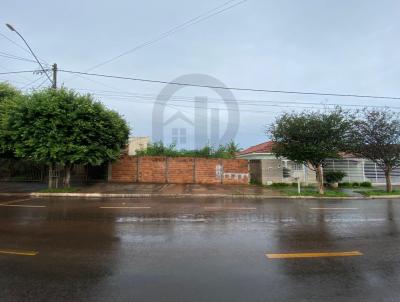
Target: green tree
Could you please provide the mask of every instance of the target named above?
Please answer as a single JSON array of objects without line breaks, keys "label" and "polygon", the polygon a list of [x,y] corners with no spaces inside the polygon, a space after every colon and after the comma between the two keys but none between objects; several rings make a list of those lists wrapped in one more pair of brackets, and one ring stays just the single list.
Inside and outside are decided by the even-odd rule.
[{"label": "green tree", "polygon": [[10,117],[9,113],[23,100],[24,96],[19,90],[12,86],[7,83],[0,83],[0,157],[6,158],[13,157],[14,153],[14,147],[12,141],[11,133],[7,127]]},{"label": "green tree", "polygon": [[[100,103],[95,101],[91,95],[81,95],[71,90],[63,89],[56,90],[52,89],[45,89],[33,93],[10,113],[10,118],[8,122],[8,127],[12,133],[16,156],[49,165],[49,176],[51,176],[55,165],[63,165],[65,170],[64,186],[68,187],[70,183],[70,173],[74,164],[81,164],[99,165],[105,162],[117,159],[121,151],[126,145],[129,133],[129,129],[124,119],[117,113],[107,109]],[[53,186],[51,177],[49,177],[49,187]]]},{"label": "green tree", "polygon": [[349,137],[349,151],[356,155],[364,157],[376,163],[384,172],[386,180],[386,188],[387,192],[392,192],[392,187],[391,176],[393,169],[400,166],[400,113],[391,112],[389,109],[377,110],[371,110],[366,109],[356,112],[353,118],[351,135]]},{"label": "green tree", "polygon": [[306,111],[299,113],[286,113],[279,117],[270,128],[270,133],[275,144],[273,150],[277,157],[284,157],[293,161],[304,164],[316,172],[319,193],[324,195],[323,176],[323,167],[324,163],[327,158],[340,158],[339,152],[345,148],[346,136],[350,126],[350,123],[346,115],[339,107],[334,110],[329,112],[310,112]]},{"label": "green tree", "polygon": [[22,93],[16,88],[5,82],[1,82],[0,85],[0,103],[8,99],[13,99],[22,95]]},{"label": "green tree", "polygon": [[232,139],[225,147],[227,152],[231,158],[232,158],[236,157],[237,153],[239,153],[241,151],[241,147],[240,149],[239,144],[235,143]]}]

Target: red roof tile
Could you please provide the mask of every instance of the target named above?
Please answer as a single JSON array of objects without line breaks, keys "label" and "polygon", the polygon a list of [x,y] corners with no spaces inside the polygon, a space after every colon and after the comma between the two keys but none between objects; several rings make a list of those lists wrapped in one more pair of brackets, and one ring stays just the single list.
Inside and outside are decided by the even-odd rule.
[{"label": "red roof tile", "polygon": [[239,155],[242,155],[254,153],[272,153],[272,148],[274,143],[272,141],[268,141],[263,143],[262,143],[248,148],[240,152]]}]

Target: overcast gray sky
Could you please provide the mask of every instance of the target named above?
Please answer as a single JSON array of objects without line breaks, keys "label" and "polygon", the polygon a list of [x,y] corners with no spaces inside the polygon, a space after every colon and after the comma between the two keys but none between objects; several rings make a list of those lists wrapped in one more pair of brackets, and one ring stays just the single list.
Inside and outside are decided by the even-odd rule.
[{"label": "overcast gray sky", "polygon": [[[221,81],[227,86],[271,89],[400,96],[400,66],[399,49],[400,1],[351,0],[347,1],[288,0],[284,1],[249,0],[223,12],[171,34],[167,37],[93,70],[91,72],[169,81],[184,75],[196,73],[209,75]],[[2,24],[8,22],[15,26],[29,42],[40,58],[51,64],[57,62],[60,69],[83,71],[157,37],[171,28],[227,2],[227,0],[201,1],[176,0],[164,1],[149,0],[145,1],[109,1],[79,0],[60,1],[40,0],[32,1],[2,0],[0,14],[1,24],[0,33],[22,45],[22,41]],[[302,103],[339,103],[345,105],[384,105],[400,107],[399,101],[258,93],[232,91],[239,104],[240,112],[239,130],[235,139],[242,148],[268,140],[263,129],[281,112],[307,107],[317,108],[321,105],[307,105]],[[58,82],[68,87],[98,94],[97,98],[109,107],[118,111],[129,121],[133,135],[150,136],[152,129],[152,110],[155,97],[165,85],[88,77],[81,77],[60,73]],[[184,96],[181,102],[174,100],[166,112],[166,120],[179,109],[192,120],[193,114],[193,97],[206,96],[213,98],[208,107],[220,108],[221,131],[225,131],[227,114],[223,101],[213,100],[221,97],[214,92],[204,88],[183,88],[175,96]],[[19,87],[26,89],[36,88],[43,80],[28,84],[41,76],[26,74],[20,76],[0,75],[0,80],[7,80]],[[0,71],[34,69],[37,65],[0,56]],[[0,35],[0,52],[27,58],[32,58],[25,52]],[[223,8],[241,1],[234,0]]]}]

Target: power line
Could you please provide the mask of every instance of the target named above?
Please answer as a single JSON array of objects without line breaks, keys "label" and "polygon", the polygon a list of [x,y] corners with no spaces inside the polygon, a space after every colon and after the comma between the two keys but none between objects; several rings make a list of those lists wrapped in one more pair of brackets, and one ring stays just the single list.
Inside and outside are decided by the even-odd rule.
[{"label": "power line", "polygon": [[37,62],[33,60],[27,58],[15,56],[14,55],[3,52],[0,52],[0,57],[1,57],[17,60],[29,62],[32,62],[36,64]]},{"label": "power line", "polygon": [[[258,110],[244,109],[236,109],[224,108],[222,111],[246,112],[251,113],[274,113],[276,112]],[[182,108],[197,109],[203,109],[203,107],[191,106],[185,105],[169,104],[161,103],[156,100],[153,104],[158,104],[167,106],[168,107]],[[139,99],[140,100],[135,100],[124,98],[115,99],[116,101],[120,101],[136,103],[151,104],[146,100],[142,100],[138,97],[135,97]],[[322,107],[314,107],[316,106],[310,107],[300,107],[303,109],[320,109],[329,110],[334,108],[329,108],[325,106],[323,106],[325,104],[318,104],[322,106]],[[284,106],[276,104],[277,105],[264,105],[267,107],[280,108],[284,107],[285,108],[293,107],[291,108],[299,108],[299,106],[292,105],[290,106]],[[213,107],[208,107],[208,109],[217,109],[221,110],[221,108]]]},{"label": "power line", "polygon": [[[291,108],[312,109],[316,109],[333,108],[340,104],[315,103],[279,102],[270,102],[268,103],[259,104],[237,103],[242,108],[238,110],[241,111],[257,112],[253,109],[250,111],[246,108],[246,106],[262,108],[268,107],[285,108]],[[131,100],[131,98],[136,98],[146,100],[153,100],[155,104],[160,104],[165,105],[169,103],[162,103],[158,100],[154,98],[143,97],[139,96],[126,96],[110,95],[98,93],[92,93],[93,95],[103,97],[110,97],[114,99]],[[195,101],[186,100],[178,99],[172,99],[168,102],[178,103],[182,103],[195,104]],[[384,106],[364,106],[360,105],[356,107],[384,108]],[[221,103],[211,102],[207,99],[207,103],[215,104],[219,104]],[[392,109],[400,110],[400,107],[389,107]],[[225,110],[231,110],[228,108],[219,108]],[[174,106],[181,106],[183,105],[177,104]],[[194,108],[190,106],[189,108]]]},{"label": "power line", "polygon": [[9,74],[17,74],[26,73],[41,72],[41,70],[25,70],[21,71],[14,71],[4,72],[0,72],[0,75]]},{"label": "power line", "polygon": [[65,70],[61,69],[58,71],[67,73],[92,76],[108,78],[127,80],[143,82],[152,83],[173,85],[204,88],[229,90],[242,91],[258,92],[271,93],[288,94],[305,95],[328,96],[343,97],[366,98],[383,99],[396,100],[400,100],[400,97],[384,96],[370,95],[348,94],[317,92],[292,91],[284,90],[257,89],[253,88],[233,87],[216,86],[199,84],[192,83],[172,82],[139,78],[128,77],[111,75],[104,74],[81,72],[77,71]]},{"label": "power line", "polygon": [[[0,31],[0,36],[1,36],[6,39],[10,42],[26,52],[30,54],[31,54],[30,51],[18,43],[8,37],[2,33]],[[43,62],[48,65],[48,63],[46,61],[39,57],[39,59]]]},{"label": "power line", "polygon": [[[355,107],[385,108],[389,107],[393,109],[400,109],[400,107],[386,106],[379,106],[360,104],[351,104],[329,103],[322,103],[298,101],[284,101],[280,100],[276,101],[266,100],[259,100],[237,99],[224,99],[207,97],[207,101],[210,103],[237,103],[240,105],[260,107],[267,106],[265,103],[270,104],[286,104],[295,106],[300,105],[315,105],[332,106]],[[76,88],[78,90],[82,90],[91,92],[96,95],[107,97],[117,97],[121,98],[138,97],[145,99],[151,100],[155,100],[159,97],[165,97],[162,95],[150,94],[128,93],[121,93],[113,94],[114,91],[104,91],[86,89],[82,89]],[[174,96],[167,101],[182,102],[189,102],[193,103],[195,101],[195,97],[185,96]]]},{"label": "power line", "polygon": [[21,90],[33,85],[35,83],[42,79],[43,79],[44,75],[42,74],[40,77],[28,83],[19,89],[21,89]]},{"label": "power line", "polygon": [[196,24],[235,7],[249,0],[243,0],[226,7],[228,5],[237,0],[230,0],[205,12],[189,20],[188,20],[181,24],[171,28],[167,31],[162,33],[156,37],[140,44],[131,49],[124,52],[116,56],[102,62],[86,70],[87,72],[109,63],[116,60],[121,57],[131,53],[145,47],[155,43],[167,37],[187,28],[188,27]]},{"label": "power line", "polygon": [[43,84],[47,82],[47,78],[45,78],[44,81],[43,81],[35,88],[33,89],[38,89],[42,87]]},{"label": "power line", "polygon": [[[351,104],[329,103],[322,103],[298,101],[281,101],[283,100],[275,101],[265,100],[243,99],[222,99],[207,97],[207,101],[213,100],[219,102],[236,102],[242,105],[254,106],[259,107],[263,107],[263,103],[282,104],[291,104],[295,106],[281,106],[282,108],[289,107],[297,107],[298,105],[327,106],[359,107],[378,108],[385,108],[389,107],[392,109],[400,110],[400,107],[388,106],[380,106],[360,104]],[[172,97],[164,95],[156,94],[148,94],[130,92],[122,90],[99,81],[94,80],[80,75],[77,75],[81,78],[109,88],[114,89],[112,91],[108,90],[100,90],[86,89],[76,88],[74,89],[87,91],[91,92],[95,92],[94,94],[99,96],[110,97],[116,96],[129,98],[130,97],[139,97],[143,99],[151,100],[155,100],[158,98],[170,97],[168,101],[173,101],[177,102],[182,101],[192,101],[196,99],[192,96],[174,96]]]},{"label": "power line", "polygon": [[25,84],[26,82],[19,81],[17,80],[13,80],[2,78],[0,78],[0,81],[5,82],[12,82],[20,84]]}]

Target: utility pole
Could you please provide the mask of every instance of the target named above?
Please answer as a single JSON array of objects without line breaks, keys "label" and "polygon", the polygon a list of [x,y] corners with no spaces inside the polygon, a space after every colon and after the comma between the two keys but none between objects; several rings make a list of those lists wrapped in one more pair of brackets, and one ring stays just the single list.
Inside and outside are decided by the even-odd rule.
[{"label": "utility pole", "polygon": [[57,69],[58,71],[57,65],[55,62],[52,66],[52,76],[53,74],[52,87],[53,89],[57,89]]}]

